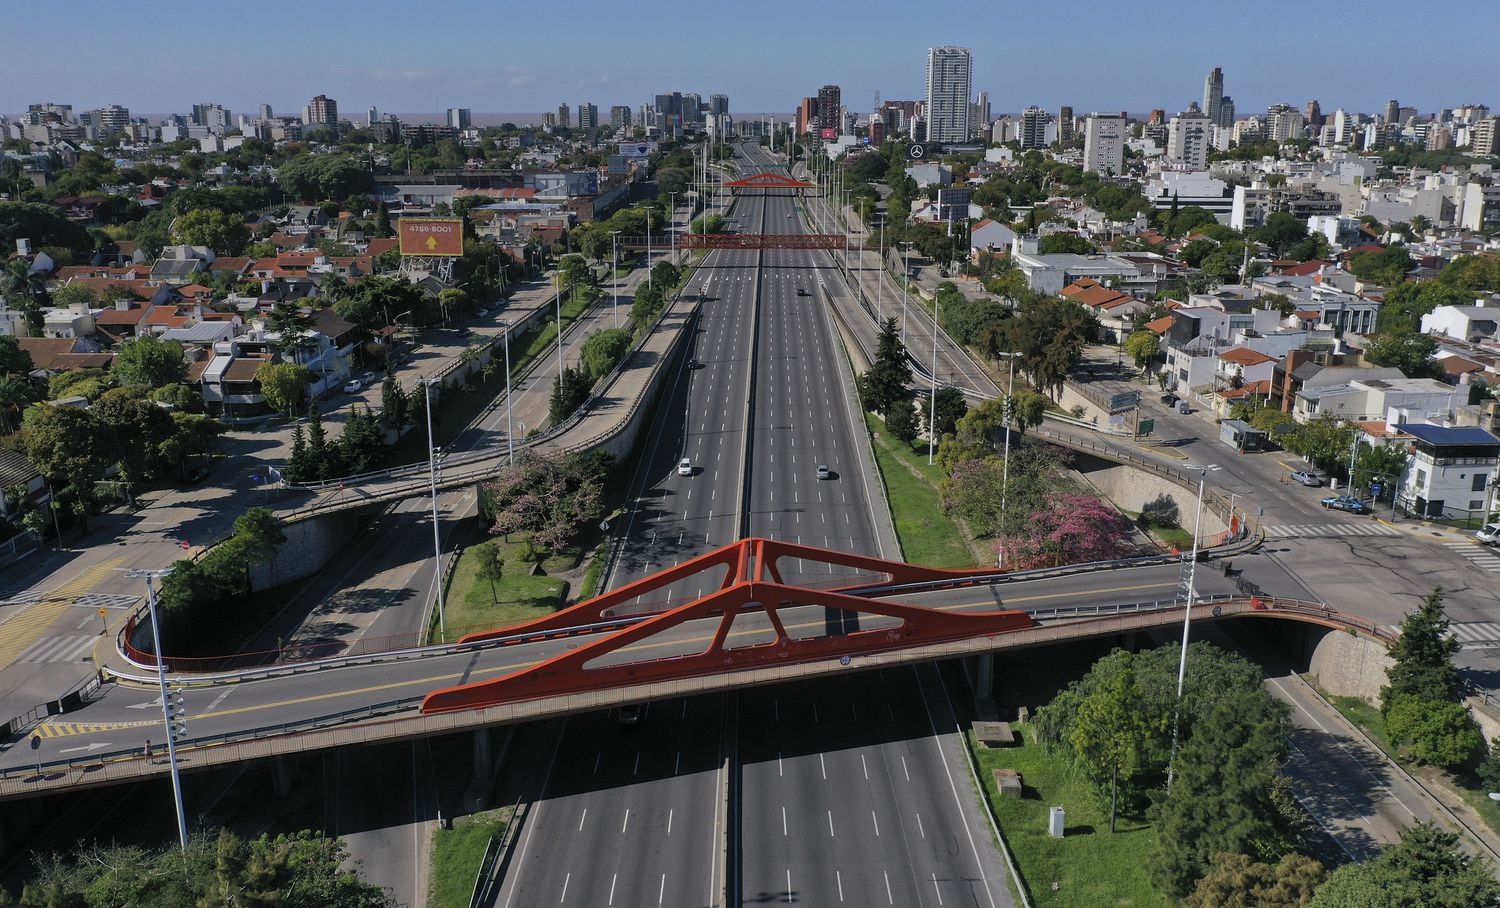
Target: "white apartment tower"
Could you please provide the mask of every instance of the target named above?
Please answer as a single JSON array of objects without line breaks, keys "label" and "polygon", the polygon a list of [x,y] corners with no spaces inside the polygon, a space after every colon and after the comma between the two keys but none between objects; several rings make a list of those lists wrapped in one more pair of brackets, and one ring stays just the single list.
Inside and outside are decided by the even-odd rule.
[{"label": "white apartment tower", "polygon": [[1267,139],[1278,143],[1301,137],[1303,124],[1301,113],[1295,108],[1286,104],[1276,104],[1267,109]]},{"label": "white apartment tower", "polygon": [[969,49],[949,46],[929,49],[927,62],[926,99],[927,141],[935,143],[960,143],[970,140],[971,59]]},{"label": "white apartment tower", "polygon": [[1118,115],[1089,114],[1085,121],[1084,163],[1083,171],[1119,176],[1124,170],[1124,149],[1127,136],[1125,120]]},{"label": "white apartment tower", "polygon": [[447,111],[447,125],[452,128],[461,130],[471,128],[472,124],[472,116],[471,109],[463,108],[449,108]]},{"label": "white apartment tower", "polygon": [[1035,106],[1031,106],[1024,110],[1021,117],[1020,136],[1020,142],[1023,149],[1042,148],[1049,144],[1047,134],[1050,117],[1046,110]]},{"label": "white apartment tower", "polygon": [[1183,165],[1192,170],[1202,170],[1206,168],[1213,124],[1205,113],[1194,104],[1185,111],[1172,118],[1168,125],[1167,160]]}]

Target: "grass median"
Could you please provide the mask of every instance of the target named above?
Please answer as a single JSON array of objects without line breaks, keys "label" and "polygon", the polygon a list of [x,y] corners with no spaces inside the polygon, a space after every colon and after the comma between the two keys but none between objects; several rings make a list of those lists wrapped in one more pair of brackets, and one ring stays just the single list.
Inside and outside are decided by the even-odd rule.
[{"label": "grass median", "polygon": [[908,563],[943,568],[971,568],[976,566],[956,524],[943,513],[938,486],[944,476],[940,467],[926,464],[925,459],[916,456],[913,449],[890,437],[881,419],[866,413],[867,426],[874,437],[874,453],[905,559]]},{"label": "grass median", "polygon": [[[495,544],[504,562],[502,577],[493,585],[478,578],[479,557],[474,545],[463,550],[446,588],[445,619],[448,640],[454,640],[462,634],[509,626],[551,614],[563,605],[567,589],[567,582],[554,576],[527,573],[528,566],[522,559],[525,546],[496,538],[487,540]],[[436,642],[436,623],[428,635]]]},{"label": "grass median", "polygon": [[500,811],[496,810],[455,819],[452,829],[434,829],[431,851],[430,893],[427,902],[428,908],[468,908],[476,879],[491,837],[499,837],[506,826]]},{"label": "grass median", "polygon": [[[1035,906],[1115,905],[1164,906],[1171,903],[1154,889],[1147,874],[1144,858],[1154,847],[1155,833],[1150,825],[1136,818],[1117,817],[1116,832],[1110,834],[1108,810],[1085,780],[1059,757],[1034,742],[1028,725],[1013,726],[1021,743],[1015,747],[988,749],[969,739],[980,764],[985,797],[992,804],[1027,891]],[[1023,797],[1000,797],[993,770],[1001,768],[1015,769],[1022,777]],[[1054,838],[1047,832],[1049,813],[1052,806],[1062,806],[1066,812],[1064,838]]]}]

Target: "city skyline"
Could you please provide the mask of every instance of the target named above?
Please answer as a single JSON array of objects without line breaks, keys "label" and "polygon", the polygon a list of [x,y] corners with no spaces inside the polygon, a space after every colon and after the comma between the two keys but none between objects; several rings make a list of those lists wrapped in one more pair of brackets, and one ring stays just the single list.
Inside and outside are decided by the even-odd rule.
[{"label": "city skyline", "polygon": [[[972,9],[947,0],[925,7],[920,21],[902,21],[905,7],[882,2],[863,6],[861,19],[851,19],[847,10],[817,9],[773,0],[752,16],[668,2],[648,22],[610,15],[610,7],[589,1],[572,5],[573,18],[609,26],[596,32],[574,31],[565,51],[552,44],[508,46],[503,65],[454,64],[446,61],[484,60],[496,30],[544,32],[556,26],[556,8],[492,9],[437,1],[424,7],[428,19],[406,31],[409,44],[442,48],[441,58],[426,63],[421,55],[372,64],[368,47],[381,40],[381,23],[410,9],[382,0],[370,3],[367,16],[344,18],[335,10],[269,3],[269,17],[295,9],[301,29],[278,33],[278,55],[299,65],[276,68],[259,55],[225,56],[223,49],[205,41],[174,48],[168,57],[148,70],[117,50],[113,31],[75,28],[78,20],[55,9],[38,8],[34,26],[47,34],[67,35],[72,52],[66,69],[56,66],[55,46],[31,41],[12,48],[0,63],[0,113],[21,113],[28,104],[52,99],[80,110],[119,104],[144,113],[182,112],[203,100],[249,111],[266,102],[278,110],[296,111],[316,93],[337,99],[345,113],[377,105],[381,110],[441,112],[459,106],[479,113],[539,113],[588,101],[603,108],[626,103],[634,108],[664,90],[722,91],[730,96],[732,112],[791,112],[800,98],[828,83],[841,85],[845,106],[867,113],[878,90],[884,98],[923,98],[927,48],[966,45],[973,54],[973,90],[988,90],[996,112],[1018,112],[1032,104],[1054,109],[1070,104],[1079,113],[1165,109],[1170,113],[1200,99],[1205,72],[1222,69],[1239,116],[1318,99],[1324,110],[1378,112],[1394,96],[1426,113],[1472,101],[1486,102],[1467,61],[1479,58],[1489,41],[1485,30],[1452,27],[1489,11],[1478,0],[1454,0],[1445,17],[1406,17],[1406,9],[1390,0],[1361,5],[1359,18],[1339,22],[1339,30],[1281,29],[1269,25],[1306,12],[1286,0],[1272,0],[1254,10],[1224,10],[1210,21],[1175,1],[1154,7],[1150,17],[1092,0],[1068,7],[1006,10],[1004,27],[1013,34],[1070,35],[1082,21],[1102,37],[1092,52],[1069,54],[1059,66],[1053,41],[974,42],[952,25],[956,17],[974,18]],[[1328,47],[1336,45],[1360,56],[1400,58],[1412,46],[1441,43],[1447,51],[1418,70],[1391,71],[1387,76],[1358,67],[1327,67]],[[678,41],[659,22],[692,22]],[[845,39],[825,46],[817,37],[836,25]],[[445,28],[445,14],[465,17],[465,29]],[[1180,44],[1180,53],[1159,54],[1163,39]],[[763,65],[767,47],[776,47],[775,67]],[[1070,40],[1069,46],[1090,52],[1090,41]],[[1235,33],[1247,40],[1224,42],[1218,36]],[[644,55],[642,46],[670,48]],[[809,61],[794,70],[785,60]]]}]

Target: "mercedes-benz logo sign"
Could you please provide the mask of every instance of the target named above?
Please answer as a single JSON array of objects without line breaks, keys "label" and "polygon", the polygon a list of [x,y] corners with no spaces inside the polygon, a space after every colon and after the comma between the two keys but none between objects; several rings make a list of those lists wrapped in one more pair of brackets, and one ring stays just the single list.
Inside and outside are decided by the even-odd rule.
[{"label": "mercedes-benz logo sign", "polygon": [[914,144],[910,146],[909,152],[909,156],[914,159],[922,158],[925,154],[925,149],[923,145],[919,144]]},{"label": "mercedes-benz logo sign", "polygon": [[1217,618],[1222,616],[1222,606],[1215,606],[1212,610],[1212,615]]}]

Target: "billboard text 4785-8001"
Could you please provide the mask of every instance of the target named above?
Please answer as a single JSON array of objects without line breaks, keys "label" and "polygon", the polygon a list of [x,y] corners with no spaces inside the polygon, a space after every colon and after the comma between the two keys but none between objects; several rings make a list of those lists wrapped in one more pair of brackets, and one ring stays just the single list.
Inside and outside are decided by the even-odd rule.
[{"label": "billboard text 4785-8001", "polygon": [[463,253],[463,223],[461,218],[404,218],[399,221],[400,254],[404,255],[461,257]]}]

